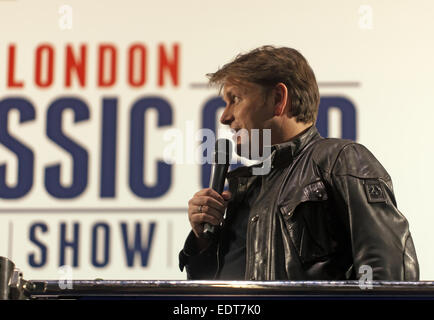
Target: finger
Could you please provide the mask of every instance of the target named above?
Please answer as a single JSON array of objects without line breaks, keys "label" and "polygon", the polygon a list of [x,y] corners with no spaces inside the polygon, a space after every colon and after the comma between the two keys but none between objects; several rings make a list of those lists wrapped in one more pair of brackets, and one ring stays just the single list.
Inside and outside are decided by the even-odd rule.
[{"label": "finger", "polygon": [[225,210],[217,210],[214,208],[204,205],[205,206],[193,207],[192,210],[192,214],[190,215],[201,214],[203,213],[211,215],[216,218],[219,222],[219,223],[223,221],[224,211]]},{"label": "finger", "polygon": [[189,206],[193,205],[198,207],[202,205],[202,206],[206,206],[211,207],[217,210],[224,211],[225,207],[225,202],[220,202],[213,198],[208,196],[197,196],[193,198],[189,201]]},{"label": "finger", "polygon": [[219,225],[221,222],[219,218],[218,220],[215,216],[205,213],[197,213],[192,215],[191,214],[190,220],[191,224],[195,226],[204,224],[205,223],[209,223],[213,225]]},{"label": "finger", "polygon": [[199,191],[194,195],[194,197],[199,196],[206,196],[211,197],[222,203],[224,202],[224,198],[216,191],[210,188],[206,188]]}]

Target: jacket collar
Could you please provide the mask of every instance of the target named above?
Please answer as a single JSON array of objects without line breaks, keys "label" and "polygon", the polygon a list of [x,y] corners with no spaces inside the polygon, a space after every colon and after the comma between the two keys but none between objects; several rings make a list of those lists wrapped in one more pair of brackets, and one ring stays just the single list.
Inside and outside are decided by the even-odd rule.
[{"label": "jacket collar", "polygon": [[[272,146],[271,151],[271,158],[272,168],[280,167],[292,162],[293,159],[311,142],[320,138],[321,137],[315,125],[313,125],[288,141],[278,144]],[[241,177],[252,176],[252,168],[257,167],[262,167],[263,163],[264,162],[250,166],[243,166],[235,169],[227,173],[227,178]]]}]

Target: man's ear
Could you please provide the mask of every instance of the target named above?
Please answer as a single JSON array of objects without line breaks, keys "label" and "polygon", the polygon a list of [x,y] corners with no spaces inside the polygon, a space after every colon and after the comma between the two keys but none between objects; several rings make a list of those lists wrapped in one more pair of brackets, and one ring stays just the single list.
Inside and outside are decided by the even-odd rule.
[{"label": "man's ear", "polygon": [[287,86],[283,83],[281,83],[281,82],[277,84],[273,90],[274,94],[274,115],[276,116],[280,116],[284,114],[286,111],[289,115],[289,110],[287,109],[290,109],[291,105],[289,97],[288,90]]}]

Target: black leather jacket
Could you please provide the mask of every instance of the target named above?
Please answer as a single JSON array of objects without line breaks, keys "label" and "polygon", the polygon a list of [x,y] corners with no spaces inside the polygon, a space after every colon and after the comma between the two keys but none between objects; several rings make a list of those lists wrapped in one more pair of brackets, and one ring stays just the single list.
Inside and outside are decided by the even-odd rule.
[{"label": "black leather jacket", "polygon": [[[372,268],[373,280],[392,280],[411,281],[419,279],[419,267],[407,220],[397,208],[390,176],[374,156],[363,146],[352,141],[339,139],[323,139],[314,126],[291,141],[278,145],[272,155],[272,170],[268,175],[253,177],[251,167],[241,167],[228,173],[229,186],[233,196],[229,204],[226,216],[236,213],[237,202],[253,184],[256,179],[260,179],[261,187],[256,200],[249,213],[246,248],[246,280],[358,280],[361,266],[366,265]],[[194,235],[191,231],[179,256],[181,270],[186,267],[188,279],[214,279],[220,267],[219,240],[199,254],[195,247]]]}]

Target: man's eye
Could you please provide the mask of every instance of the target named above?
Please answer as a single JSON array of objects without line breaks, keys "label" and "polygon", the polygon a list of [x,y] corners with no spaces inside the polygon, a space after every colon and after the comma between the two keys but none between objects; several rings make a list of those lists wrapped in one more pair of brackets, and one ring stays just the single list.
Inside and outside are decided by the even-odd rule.
[{"label": "man's eye", "polygon": [[233,99],[233,103],[236,104],[240,102],[240,98],[238,96],[234,96]]}]

